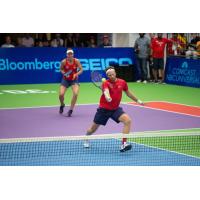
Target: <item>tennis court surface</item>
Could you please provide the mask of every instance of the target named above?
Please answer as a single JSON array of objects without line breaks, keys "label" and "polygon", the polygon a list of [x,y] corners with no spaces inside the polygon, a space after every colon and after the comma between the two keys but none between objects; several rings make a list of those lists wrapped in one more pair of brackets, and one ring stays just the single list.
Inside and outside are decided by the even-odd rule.
[{"label": "tennis court surface", "polygon": [[119,150],[121,143],[122,135],[120,133],[122,128],[122,124],[116,125],[111,119],[107,126],[98,128],[100,129],[90,139],[91,147],[87,149],[83,148],[83,143],[86,138],[84,136],[93,119],[94,114],[97,108],[98,104],[86,104],[78,105],[71,118],[58,114],[58,107],[16,108],[18,109],[0,109],[1,124],[0,129],[0,165],[54,165],[77,166],[122,166],[145,166],[149,165],[158,166],[187,166],[200,166],[200,124],[199,107],[194,107],[194,112],[190,113],[191,107],[177,108],[168,103],[163,108],[163,103],[156,103],[150,102],[145,106],[140,106],[133,104],[122,104],[123,109],[129,114],[133,122],[132,130],[128,140],[132,144],[133,148],[129,151],[122,153]]}]

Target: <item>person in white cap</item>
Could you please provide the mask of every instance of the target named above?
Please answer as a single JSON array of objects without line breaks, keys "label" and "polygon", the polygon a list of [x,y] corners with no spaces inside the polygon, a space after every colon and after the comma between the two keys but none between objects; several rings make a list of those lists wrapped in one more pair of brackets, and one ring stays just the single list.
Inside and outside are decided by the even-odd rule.
[{"label": "person in white cap", "polygon": [[65,91],[66,93],[67,88],[71,87],[72,89],[73,94],[71,102],[70,108],[68,111],[68,117],[71,117],[72,113],[76,103],[79,92],[79,86],[78,77],[83,71],[82,65],[78,59],[74,58],[74,51],[70,48],[68,48],[66,52],[67,57],[61,61],[61,65],[60,70],[63,76],[60,87],[59,95],[60,105],[59,113],[62,114],[65,106],[64,101]]},{"label": "person in white cap", "polygon": [[[122,98],[122,96],[123,90],[129,98],[141,105],[145,104],[135,96],[134,95],[128,88],[128,86],[125,80],[116,77],[116,73],[114,67],[110,66],[105,69],[108,80],[105,80],[102,85],[102,94],[100,98],[99,108],[98,108],[96,113],[92,124],[87,131],[86,136],[88,136],[88,140],[84,140],[84,145],[85,149],[90,147],[89,140],[89,136],[93,134],[99,127],[101,125],[105,126],[110,117],[114,122],[118,123],[122,122],[124,126],[123,127],[122,133],[127,135],[130,131],[131,125],[131,119],[128,114],[125,113],[123,109],[119,106]],[[122,139],[122,144],[120,150],[120,152],[124,152],[130,150],[132,147],[132,145],[127,143],[127,139],[126,137]]]}]

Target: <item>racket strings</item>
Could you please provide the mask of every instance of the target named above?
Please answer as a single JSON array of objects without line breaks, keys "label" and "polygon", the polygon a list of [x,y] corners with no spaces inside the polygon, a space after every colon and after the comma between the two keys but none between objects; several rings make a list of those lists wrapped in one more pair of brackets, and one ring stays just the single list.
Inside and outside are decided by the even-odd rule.
[{"label": "racket strings", "polygon": [[99,72],[95,71],[93,72],[91,72],[91,77],[92,81],[96,86],[101,87],[102,83],[102,76]]}]

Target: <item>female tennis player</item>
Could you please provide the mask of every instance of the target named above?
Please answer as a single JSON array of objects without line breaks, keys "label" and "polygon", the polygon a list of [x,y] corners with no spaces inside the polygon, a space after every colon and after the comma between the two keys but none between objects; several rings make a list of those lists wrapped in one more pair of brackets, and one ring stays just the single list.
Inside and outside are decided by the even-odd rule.
[{"label": "female tennis player", "polygon": [[[124,125],[122,132],[123,134],[127,134],[130,132],[131,124],[131,119],[123,110],[119,105],[121,101],[123,90],[126,94],[126,95],[134,101],[142,105],[144,105],[142,101],[135,97],[131,91],[129,91],[128,86],[125,80],[116,77],[116,73],[114,67],[109,67],[107,68],[106,69],[106,74],[108,78],[108,80],[104,81],[102,84],[102,88],[103,92],[100,98],[99,108],[98,108],[96,113],[94,117],[93,123],[89,129],[88,129],[86,134],[87,136],[91,135],[97,130],[100,125],[104,125],[105,126],[109,118],[113,119],[116,123],[122,122]],[[123,152],[131,149],[132,148],[131,144],[128,144],[126,138],[122,138],[122,145],[120,151]],[[90,145],[88,140],[84,141],[84,147],[89,148]]]},{"label": "female tennis player", "polygon": [[71,117],[72,113],[76,103],[79,91],[79,86],[78,77],[83,71],[82,65],[81,65],[79,60],[75,58],[74,57],[74,52],[70,47],[66,52],[67,58],[66,58],[61,61],[61,65],[60,70],[63,75],[63,76],[60,87],[59,96],[60,104],[60,108],[59,113],[62,114],[64,110],[65,105],[64,102],[64,96],[67,89],[68,88],[71,86],[73,94],[70,108],[68,112],[68,116]]}]

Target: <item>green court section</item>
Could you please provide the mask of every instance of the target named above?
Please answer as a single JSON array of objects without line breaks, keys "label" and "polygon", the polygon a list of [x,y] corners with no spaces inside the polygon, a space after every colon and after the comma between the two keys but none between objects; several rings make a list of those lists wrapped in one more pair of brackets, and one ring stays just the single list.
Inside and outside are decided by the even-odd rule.
[{"label": "green court section", "polygon": [[136,142],[134,143],[145,145],[149,147],[153,147],[158,148],[165,150],[172,151],[174,152],[183,154],[200,158],[200,135],[196,136],[167,136],[157,137],[139,138],[131,139],[131,142]]},{"label": "green court section", "polygon": [[[196,136],[188,136],[170,137],[172,136],[165,137],[167,136],[158,137],[138,138],[130,139],[131,142],[135,142],[135,143],[153,147],[158,148],[165,150],[171,151],[183,154],[200,158],[200,135]],[[153,133],[158,134],[158,133],[162,135],[163,132],[163,134],[172,133],[176,135],[176,133],[198,133],[200,132],[200,128],[196,128],[192,129],[182,129],[170,130],[154,131],[144,132],[147,133]]]},{"label": "green court section", "polygon": [[[58,94],[59,88],[59,84],[29,84],[25,85],[0,85],[0,108],[30,107],[41,106],[46,106],[59,105]],[[163,84],[156,84],[148,83],[150,84],[136,83],[128,83],[130,91],[133,91],[136,96],[145,102],[146,101],[167,101],[177,103],[185,104],[189,105],[200,106],[200,89],[196,88],[186,87],[173,85]],[[80,104],[98,103],[101,91],[95,87],[92,83],[81,83],[79,98],[77,103]],[[65,96],[65,103],[68,104],[70,103],[72,93],[70,87]],[[122,102],[129,102],[131,101],[125,94],[123,97]]]}]

